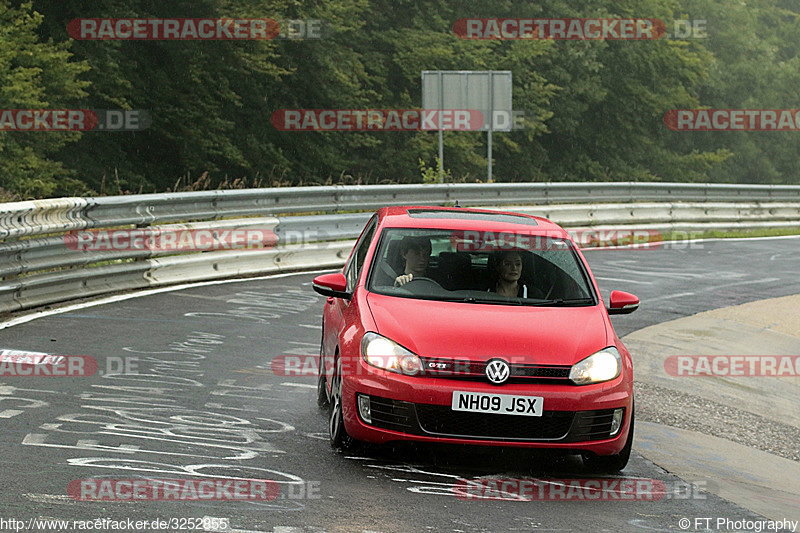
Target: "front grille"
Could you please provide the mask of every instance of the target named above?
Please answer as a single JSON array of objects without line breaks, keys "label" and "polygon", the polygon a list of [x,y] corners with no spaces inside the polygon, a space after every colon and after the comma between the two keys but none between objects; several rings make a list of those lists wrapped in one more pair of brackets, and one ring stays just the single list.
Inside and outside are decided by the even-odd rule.
[{"label": "front grille", "polygon": [[563,380],[568,381],[571,369],[571,366],[554,366],[532,365],[512,365],[511,370],[512,377],[536,378],[547,379],[551,381]]},{"label": "front grille", "polygon": [[[486,363],[472,361],[422,357],[422,362],[425,376],[452,379],[479,380],[487,381],[485,374]],[[511,375],[507,383],[572,384],[569,378],[571,366],[566,365],[510,364]]]},{"label": "front grille", "polygon": [[376,427],[410,434],[487,440],[577,442],[609,439],[614,409],[587,411],[545,411],[541,417],[531,417],[515,415],[474,413],[455,411],[445,405],[418,404],[369,395],[372,425]]},{"label": "front grille", "polygon": [[474,438],[528,440],[559,440],[566,436],[571,426],[574,412],[547,411],[540,417],[517,416],[513,415],[473,413],[454,411],[448,406],[416,404],[417,415],[421,427],[424,432],[440,436],[460,436]]}]

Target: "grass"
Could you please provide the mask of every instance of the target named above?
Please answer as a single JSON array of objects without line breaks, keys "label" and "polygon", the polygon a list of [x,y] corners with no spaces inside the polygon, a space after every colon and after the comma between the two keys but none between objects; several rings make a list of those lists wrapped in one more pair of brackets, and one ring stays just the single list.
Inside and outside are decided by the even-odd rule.
[{"label": "grass", "polygon": [[[721,230],[713,230],[688,232],[688,238],[693,239],[706,239],[717,238],[721,239],[730,238],[747,238],[766,237],[787,236],[800,235],[800,226],[793,228],[770,228],[747,230],[733,230],[729,231]],[[668,232],[663,235],[663,240],[687,240],[687,232],[683,232]]]}]

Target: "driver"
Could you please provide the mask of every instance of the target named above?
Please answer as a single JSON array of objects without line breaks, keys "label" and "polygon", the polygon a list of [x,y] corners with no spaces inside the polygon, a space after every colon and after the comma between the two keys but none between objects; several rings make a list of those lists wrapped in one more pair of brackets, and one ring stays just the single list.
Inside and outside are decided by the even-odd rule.
[{"label": "driver", "polygon": [[432,250],[430,239],[423,236],[405,236],[401,241],[399,247],[400,254],[404,261],[404,273],[396,277],[393,285],[400,286],[404,285],[416,277],[425,277],[429,262]]}]

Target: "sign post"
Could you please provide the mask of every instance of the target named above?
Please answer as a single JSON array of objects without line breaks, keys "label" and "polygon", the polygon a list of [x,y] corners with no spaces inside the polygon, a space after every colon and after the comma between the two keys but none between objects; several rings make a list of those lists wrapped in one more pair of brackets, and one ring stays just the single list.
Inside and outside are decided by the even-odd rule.
[{"label": "sign post", "polygon": [[[492,131],[512,131],[512,71],[422,71],[422,106],[424,111],[461,110],[480,110],[484,118],[482,129],[487,130],[487,156],[488,160],[487,181],[492,183]],[[439,159],[440,181],[444,171],[443,132],[441,122],[441,113],[439,113]],[[498,126],[496,119],[502,116],[506,119]]]}]

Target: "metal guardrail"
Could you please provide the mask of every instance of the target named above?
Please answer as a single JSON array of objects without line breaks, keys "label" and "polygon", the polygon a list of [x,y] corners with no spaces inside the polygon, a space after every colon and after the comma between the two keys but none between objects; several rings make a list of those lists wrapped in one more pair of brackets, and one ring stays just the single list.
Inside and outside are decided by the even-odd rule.
[{"label": "metal guardrail", "polygon": [[[666,230],[707,228],[722,229],[774,226],[800,227],[800,186],[612,182],[608,183],[524,183],[308,187],[214,191],[93,198],[67,198],[0,204],[0,313],[104,293],[180,282],[313,268],[332,268],[342,265],[352,245],[372,211],[384,205],[437,205],[490,206],[541,215],[567,227],[608,225]],[[272,249],[213,251],[175,255],[175,251],[135,250],[83,251],[66,247],[65,232],[107,228],[212,229],[260,228],[274,232],[279,242]]]},{"label": "metal guardrail", "polygon": [[67,198],[0,204],[0,239],[76,229],[128,225],[147,226],[152,224],[196,220],[211,220],[258,215],[279,215],[293,213],[330,213],[371,210],[388,205],[443,205],[457,201],[462,205],[545,205],[562,203],[653,202],[732,202],[747,201],[800,202],[800,186],[614,182],[609,183],[533,183],[409,185],[339,186],[231,190],[137,195],[91,198]]}]

